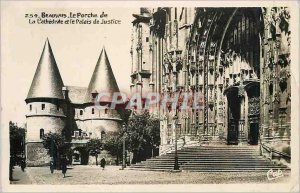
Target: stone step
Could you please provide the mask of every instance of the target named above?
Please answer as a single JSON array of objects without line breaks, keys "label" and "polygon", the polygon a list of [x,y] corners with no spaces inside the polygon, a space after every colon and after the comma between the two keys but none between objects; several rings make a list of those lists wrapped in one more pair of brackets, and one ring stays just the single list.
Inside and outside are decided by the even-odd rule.
[{"label": "stone step", "polygon": [[[184,164],[189,163],[271,163],[265,160],[255,160],[251,161],[245,160],[192,160],[184,161],[178,160],[179,163],[186,163]],[[142,163],[150,163],[148,164],[152,163],[154,164],[163,163],[170,163],[174,162],[174,158],[173,160],[165,161],[156,161],[152,160],[141,162]]]},{"label": "stone step", "polygon": [[[179,162],[180,165],[275,165],[269,162],[262,161],[252,162],[225,162],[227,161],[221,162],[208,162],[210,161],[202,162],[194,162],[190,161],[192,162]],[[137,165],[169,165],[174,164],[174,160],[173,162],[148,162],[136,164]]]},{"label": "stone step", "polygon": [[[270,170],[269,168],[251,168],[253,169],[246,168],[242,168],[240,169],[184,169],[181,171],[192,172],[257,172],[261,171],[262,172],[266,172]],[[282,169],[280,170],[289,171],[289,169],[288,169]]]},{"label": "stone step", "polygon": [[[237,146],[219,145],[214,146],[201,146],[185,147],[177,151],[179,165],[181,170],[186,171],[199,171],[203,172],[208,171],[208,172],[215,171],[224,171],[228,172],[237,171],[266,171],[270,169],[284,169],[288,170],[288,168],[284,166],[275,165],[270,161],[260,156],[258,146]],[[153,158],[131,166],[130,169],[142,170],[165,171],[172,171],[174,166],[174,162],[175,152],[171,150],[171,152],[164,155]]]},{"label": "stone step", "polygon": [[[206,150],[196,149],[194,150],[178,150],[181,152],[260,152],[257,150],[224,150],[226,149],[222,150]],[[174,151],[169,152],[172,153],[176,151]]]},{"label": "stone step", "polygon": [[[228,165],[222,164],[218,164],[220,165],[214,165],[214,167],[212,168],[275,168],[273,169],[282,168],[287,168],[286,166],[268,165],[251,164],[247,165],[234,165],[226,164]],[[156,168],[167,168],[174,167],[174,163],[166,165],[159,164],[157,165],[153,165],[143,164],[129,166],[132,167],[139,168],[143,167]],[[213,164],[197,164],[195,165],[181,165],[180,168],[210,168],[211,165],[213,165]]]},{"label": "stone step", "polygon": [[[231,161],[235,162],[233,161],[249,162],[264,160],[268,162],[269,162],[269,161],[262,158],[256,158],[258,159],[252,158],[244,159],[240,159],[230,158],[232,159],[224,158],[206,158],[202,157],[204,158],[189,159],[185,159],[181,158],[177,159],[181,162],[196,161],[198,162],[199,160],[200,162],[203,161],[227,161],[231,162]],[[174,159],[174,157],[170,157],[172,158],[160,159],[152,160],[148,160],[146,161],[157,162],[166,162],[173,161]],[[144,161],[142,162],[147,162],[145,161]]]},{"label": "stone step", "polygon": [[[187,155],[177,154],[177,157],[180,159],[187,159],[191,158],[189,159],[205,158],[224,158],[231,159],[229,158],[236,159],[249,158],[253,158],[262,157],[259,155],[242,155],[238,156],[232,155]],[[176,155],[171,155],[167,157],[155,158],[157,159],[174,158],[175,156]]]},{"label": "stone step", "polygon": [[[261,155],[258,153],[200,153],[200,152],[196,154],[197,153],[190,154],[192,153],[188,153],[178,152],[177,155],[188,156],[202,156],[200,155],[205,156],[225,156],[226,154],[226,157],[231,156],[242,156],[257,155]],[[176,153],[171,153],[166,156],[168,156],[176,155],[174,154]],[[165,157],[165,156],[161,156],[164,157]]]}]

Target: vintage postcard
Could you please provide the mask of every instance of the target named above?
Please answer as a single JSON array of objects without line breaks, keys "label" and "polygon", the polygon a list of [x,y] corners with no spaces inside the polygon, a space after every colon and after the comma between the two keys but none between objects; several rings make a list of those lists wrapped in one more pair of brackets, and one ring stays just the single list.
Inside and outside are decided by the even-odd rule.
[{"label": "vintage postcard", "polygon": [[214,192],[299,192],[299,2],[294,1],[100,1],[1,1],[1,191],[8,192]]}]

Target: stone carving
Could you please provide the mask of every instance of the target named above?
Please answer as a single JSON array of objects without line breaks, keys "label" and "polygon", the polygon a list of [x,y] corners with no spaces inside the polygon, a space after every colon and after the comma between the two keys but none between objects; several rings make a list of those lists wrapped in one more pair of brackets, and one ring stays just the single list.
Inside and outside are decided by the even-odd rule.
[{"label": "stone carving", "polygon": [[260,107],[259,106],[260,102],[259,97],[251,97],[253,98],[249,98],[248,101],[249,111],[249,115],[254,116],[252,115],[257,115],[255,116],[259,115],[260,111]]},{"label": "stone carving", "polygon": [[276,94],[275,92],[274,97],[273,103],[275,103],[279,104],[280,102],[280,97],[279,99],[277,92]]},{"label": "stone carving", "polygon": [[243,98],[244,96],[245,90],[243,85],[241,84],[239,85],[238,96],[239,98]]},{"label": "stone carving", "polygon": [[170,69],[171,69],[171,64],[170,60],[169,55],[170,54],[166,53],[164,55],[163,61],[165,62],[163,62],[165,73],[168,74]]},{"label": "stone carving", "polygon": [[224,52],[224,51],[221,50],[221,58],[220,60],[222,65],[226,67],[230,66],[228,65],[232,66],[233,65],[233,61],[236,59],[237,55],[237,53],[234,53],[236,52],[230,49],[228,49],[228,50]]},{"label": "stone carving", "polygon": [[289,24],[290,14],[287,8],[281,8],[273,7],[271,10],[271,15],[270,13],[268,17],[267,18],[265,13],[264,15],[265,21],[266,26],[265,29],[267,33],[268,36],[266,36],[270,39],[276,40],[276,34],[280,34],[281,32],[285,32],[285,34],[289,34],[290,33],[289,28]]},{"label": "stone carving", "polygon": [[288,79],[290,76],[291,76],[289,71],[285,69],[281,69],[279,76],[279,79],[280,83],[285,83]]},{"label": "stone carving", "polygon": [[176,62],[175,60],[176,66],[176,70],[179,71],[182,69],[183,65],[182,59],[180,55],[177,55],[176,58]]},{"label": "stone carving", "polygon": [[173,28],[174,32],[173,30],[173,36],[176,36],[177,34],[178,28],[178,24],[176,20],[173,22],[174,26],[173,24]]}]

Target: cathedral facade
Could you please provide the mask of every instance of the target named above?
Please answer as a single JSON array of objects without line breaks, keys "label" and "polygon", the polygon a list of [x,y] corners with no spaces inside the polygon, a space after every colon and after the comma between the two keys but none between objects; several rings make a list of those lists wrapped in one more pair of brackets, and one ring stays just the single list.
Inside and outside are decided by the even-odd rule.
[{"label": "cathedral facade", "polygon": [[[121,130],[122,121],[120,111],[112,109],[100,109],[95,106],[95,100],[98,93],[103,92],[111,94],[115,92],[120,92],[112,71],[106,52],[104,48],[101,53],[96,65],[88,87],[81,87],[64,85],[49,42],[47,38],[31,86],[26,99],[26,105],[27,111],[26,118],[27,122],[26,145],[26,157],[28,166],[48,165],[50,159],[49,155],[42,143],[44,135],[48,133],[56,133],[65,136],[67,141],[71,142],[75,153],[84,153],[76,150],[77,147],[81,147],[87,144],[90,139],[102,139],[108,134]],[[103,100],[98,102],[105,104],[110,103],[110,101]]]},{"label": "cathedral facade", "polygon": [[138,92],[144,95],[148,92],[154,92],[166,95],[183,92],[199,93],[200,97],[202,108],[187,110],[173,110],[161,108],[156,112],[160,118],[160,133],[161,139],[160,154],[164,154],[174,146],[175,141],[185,143],[196,141],[202,144],[256,145],[260,144],[268,148],[272,148],[284,153],[290,148],[291,116],[290,43],[290,18],[289,9],[285,7],[249,8],[200,8],[168,7],[166,8],[142,8],[139,14],[133,14],[132,43],[130,52],[132,57],[131,88],[132,93]]}]

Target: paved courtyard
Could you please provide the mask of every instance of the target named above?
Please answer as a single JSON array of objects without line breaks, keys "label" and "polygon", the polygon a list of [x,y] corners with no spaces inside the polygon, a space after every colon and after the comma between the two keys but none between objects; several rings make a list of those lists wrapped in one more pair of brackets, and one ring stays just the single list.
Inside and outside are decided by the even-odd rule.
[{"label": "paved courtyard", "polygon": [[109,166],[104,170],[96,166],[75,166],[72,168],[68,169],[66,178],[63,178],[62,172],[57,170],[51,175],[50,170],[48,167],[33,167],[27,168],[23,173],[19,167],[15,167],[13,175],[14,175],[14,179],[13,184],[50,184],[54,185],[63,184],[72,184],[76,185],[85,184],[187,184],[185,183],[194,184],[202,184],[225,183],[270,183],[285,182],[289,180],[290,176],[290,172],[286,171],[282,171],[284,176],[270,181],[267,178],[266,172],[231,172],[227,173],[217,172],[208,173],[208,172],[203,173],[197,172],[179,172],[175,173],[171,172],[142,171],[126,170],[119,170],[120,167],[114,166]]}]

